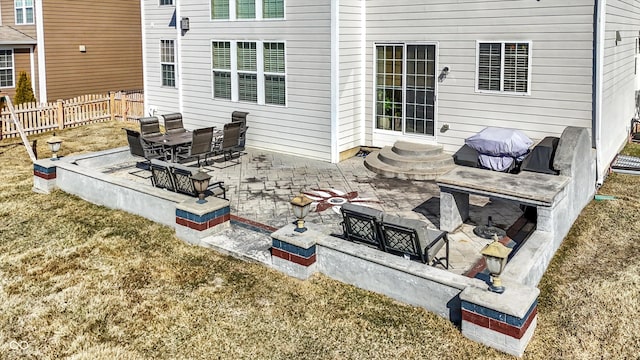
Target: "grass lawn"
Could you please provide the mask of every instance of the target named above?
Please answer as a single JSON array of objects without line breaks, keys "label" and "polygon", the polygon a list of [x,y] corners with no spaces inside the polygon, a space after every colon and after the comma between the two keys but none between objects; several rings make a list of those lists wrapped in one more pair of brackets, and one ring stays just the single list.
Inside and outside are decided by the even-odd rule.
[{"label": "grass lawn", "polygon": [[[94,205],[57,190],[48,196],[32,192],[32,165],[19,139],[0,140],[0,358],[5,359],[338,359],[509,359],[506,355],[464,338],[453,324],[426,311],[318,275],[307,281],[299,281],[257,264],[252,264],[184,243],[175,237],[173,230],[137,216]],[[575,224],[540,284],[538,326],[524,359],[583,358],[637,359],[640,352],[640,195],[640,177],[611,174],[599,193],[617,197],[612,201],[592,201]],[[60,155],[105,149],[127,144],[121,123],[102,123],[56,132],[65,139]],[[50,155],[45,143],[50,134],[29,137],[37,141],[40,158]],[[629,146],[624,151],[639,154],[640,145]]]}]

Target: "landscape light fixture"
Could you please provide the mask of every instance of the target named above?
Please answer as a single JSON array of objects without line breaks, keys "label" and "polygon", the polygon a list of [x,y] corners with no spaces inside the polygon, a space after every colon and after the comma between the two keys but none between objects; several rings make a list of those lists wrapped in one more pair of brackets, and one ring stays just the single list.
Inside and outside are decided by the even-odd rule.
[{"label": "landscape light fixture", "polygon": [[194,189],[198,195],[198,199],[196,202],[200,204],[206,203],[205,197],[205,193],[208,187],[211,176],[205,172],[200,168],[197,173],[196,173],[191,176],[191,179]]},{"label": "landscape light fixture", "polygon": [[494,241],[486,246],[481,251],[481,253],[484,257],[486,265],[491,277],[491,282],[488,290],[501,294],[505,289],[499,277],[506,265],[508,256],[511,253],[512,249],[505,246],[498,241],[498,237],[494,235]]},{"label": "landscape light fixture", "polygon": [[297,219],[296,223],[296,227],[294,231],[301,233],[306,231],[307,229],[304,225],[304,218],[309,214],[311,204],[313,201],[304,195],[300,194],[292,199],[290,203],[292,204],[293,212]]},{"label": "landscape light fixture", "polygon": [[58,160],[57,153],[60,150],[62,141],[64,141],[59,137],[57,137],[53,132],[53,136],[47,140],[47,143],[52,153],[51,161],[52,160]]}]

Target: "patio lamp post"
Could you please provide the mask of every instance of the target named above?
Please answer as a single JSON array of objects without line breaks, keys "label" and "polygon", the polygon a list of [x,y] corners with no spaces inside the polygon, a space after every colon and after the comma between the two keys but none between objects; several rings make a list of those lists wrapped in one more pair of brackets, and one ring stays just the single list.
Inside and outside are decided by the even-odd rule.
[{"label": "patio lamp post", "polygon": [[198,199],[196,202],[200,204],[206,203],[205,197],[205,193],[208,187],[211,176],[205,172],[200,168],[197,173],[192,175],[191,179],[194,189],[198,195]]},{"label": "patio lamp post", "polygon": [[304,195],[300,194],[292,199],[290,203],[293,209],[293,212],[297,219],[296,223],[296,227],[293,231],[301,233],[306,231],[308,229],[304,225],[304,218],[309,214],[311,204],[313,201]]},{"label": "patio lamp post", "polygon": [[485,260],[486,265],[491,277],[491,282],[488,290],[501,294],[505,289],[499,276],[503,271],[506,265],[508,256],[512,250],[499,242],[497,236],[494,235],[494,241],[490,244],[487,245],[480,251]]},{"label": "patio lamp post", "polygon": [[59,137],[57,137],[54,132],[52,137],[47,140],[47,143],[52,153],[51,161],[52,160],[58,160],[57,152],[60,150],[61,144],[63,140]]}]

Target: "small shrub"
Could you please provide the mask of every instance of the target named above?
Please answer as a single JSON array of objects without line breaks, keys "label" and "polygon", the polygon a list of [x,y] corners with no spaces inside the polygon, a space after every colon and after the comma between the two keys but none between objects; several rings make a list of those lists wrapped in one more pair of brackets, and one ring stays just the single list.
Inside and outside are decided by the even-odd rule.
[{"label": "small shrub", "polygon": [[32,102],[36,101],[33,90],[31,86],[31,81],[29,75],[24,71],[20,71],[16,91],[14,101],[15,104],[19,104]]}]

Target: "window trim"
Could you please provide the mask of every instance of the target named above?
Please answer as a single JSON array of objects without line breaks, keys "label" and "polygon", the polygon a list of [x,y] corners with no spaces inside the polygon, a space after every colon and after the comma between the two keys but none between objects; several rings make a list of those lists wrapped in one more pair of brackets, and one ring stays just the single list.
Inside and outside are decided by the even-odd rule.
[{"label": "window trim", "polygon": [[[176,49],[176,39],[167,39],[161,38],[159,42],[160,46],[159,56],[160,68],[160,81],[161,87],[166,88],[177,88],[178,86],[177,61],[176,63],[177,58]],[[162,67],[164,65],[172,65],[174,69],[174,86],[164,84],[164,80],[163,76]],[[162,44],[165,41],[171,41],[173,45],[173,62],[167,62],[163,61]]]},{"label": "window trim", "polygon": [[[23,6],[19,8],[23,10],[22,22],[18,22],[18,17],[17,10],[19,9],[16,5],[16,0],[13,1],[14,15],[15,26],[26,25],[31,25],[35,24],[35,0],[33,1],[31,6],[26,6],[26,0],[23,0]],[[31,22],[27,22],[26,19],[26,10],[30,8],[32,11],[32,15],[33,19]]]},{"label": "window trim", "polygon": [[[273,106],[281,108],[287,108],[289,99],[288,97],[287,52],[287,41],[283,40],[239,40],[217,39],[209,39],[210,45],[210,64],[209,68],[211,81],[211,99],[219,101],[227,101],[266,106]],[[284,73],[278,73],[285,78],[285,105],[273,104],[269,104],[265,102],[265,74],[272,75],[276,73],[265,73],[264,68],[264,43],[280,43],[284,45]],[[256,47],[256,63],[257,71],[255,72],[257,76],[257,102],[243,101],[239,100],[239,88],[238,73],[254,73],[249,71],[239,71],[237,57],[238,47],[238,43],[255,43]],[[230,43],[231,69],[231,99],[221,98],[214,96],[214,73],[212,51],[214,42],[226,42]],[[223,69],[219,71],[227,71]]]},{"label": "window trim", "polygon": [[[0,89],[8,89],[15,88],[17,84],[16,83],[16,76],[15,71],[16,73],[15,64],[15,52],[13,48],[4,48],[0,47],[0,50],[5,51],[9,51],[11,55],[11,64],[12,84],[11,86],[4,86],[0,85]],[[7,70],[10,68],[2,68]]]},{"label": "window trim", "polygon": [[283,18],[265,18],[263,15],[264,4],[264,0],[254,0],[255,10],[255,18],[237,18],[237,0],[229,0],[229,6],[228,4],[229,12],[227,18],[223,18],[215,19],[211,16],[213,8],[213,0],[209,0],[209,21],[214,22],[227,21],[234,21],[243,22],[250,21],[281,21],[286,20],[286,10],[287,0],[283,0]]},{"label": "window trim", "polygon": [[[533,49],[531,40],[476,40],[475,59],[475,83],[474,85],[476,93],[480,93],[517,96],[531,96],[531,91],[532,57]],[[521,44],[528,44],[527,83],[527,92],[520,92],[504,91],[504,78],[505,44],[512,44],[510,43]],[[490,44],[492,43],[499,43],[501,46],[500,80],[500,90],[489,90],[479,89],[479,56],[480,44]]]}]

